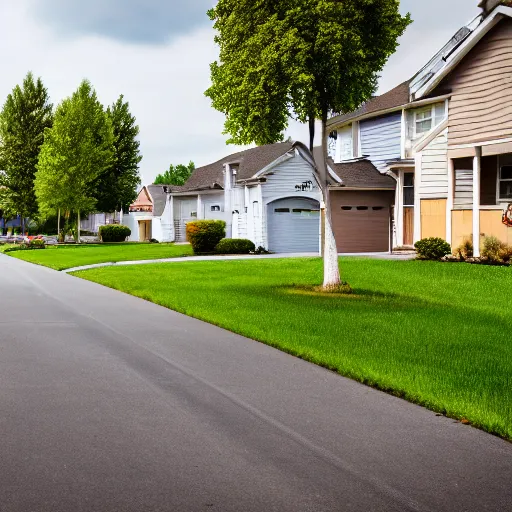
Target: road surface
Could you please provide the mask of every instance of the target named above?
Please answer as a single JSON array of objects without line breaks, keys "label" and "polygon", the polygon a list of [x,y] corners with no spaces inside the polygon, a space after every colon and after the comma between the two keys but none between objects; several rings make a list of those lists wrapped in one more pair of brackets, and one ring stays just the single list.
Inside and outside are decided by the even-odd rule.
[{"label": "road surface", "polygon": [[269,512],[512,511],[512,444],[354,382],[266,346],[130,296],[70,276],[0,255],[0,512],[137,512],[176,511]]}]

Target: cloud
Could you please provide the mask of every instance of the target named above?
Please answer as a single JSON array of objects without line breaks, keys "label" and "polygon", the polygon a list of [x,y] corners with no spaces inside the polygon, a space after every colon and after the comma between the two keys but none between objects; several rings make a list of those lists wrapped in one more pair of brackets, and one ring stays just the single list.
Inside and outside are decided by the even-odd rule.
[{"label": "cloud", "polygon": [[51,27],[59,36],[69,38],[86,35],[97,35],[121,41],[151,44],[162,44],[179,35],[188,33],[197,28],[208,25],[210,21],[205,12],[215,4],[214,0],[45,0],[32,0],[32,16]]}]

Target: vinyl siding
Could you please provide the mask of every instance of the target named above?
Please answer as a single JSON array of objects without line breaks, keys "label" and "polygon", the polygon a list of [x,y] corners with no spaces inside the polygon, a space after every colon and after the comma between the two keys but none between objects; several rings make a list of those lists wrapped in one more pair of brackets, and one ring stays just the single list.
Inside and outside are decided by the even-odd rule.
[{"label": "vinyl siding", "polygon": [[429,199],[433,199],[446,198],[448,194],[448,160],[447,156],[448,144],[448,138],[447,131],[444,131],[429,144],[422,152],[422,164],[420,188],[420,198]]},{"label": "vinyl siding", "polygon": [[510,93],[512,86],[512,21],[507,19],[502,21],[478,43],[452,74],[438,88],[453,91],[449,109],[449,146],[472,143],[511,137],[512,133],[512,97]]},{"label": "vinyl siding", "polygon": [[387,161],[400,158],[401,156],[401,121],[402,113],[391,115],[361,122],[360,124],[361,150],[363,156],[368,156],[378,169],[383,169]]}]

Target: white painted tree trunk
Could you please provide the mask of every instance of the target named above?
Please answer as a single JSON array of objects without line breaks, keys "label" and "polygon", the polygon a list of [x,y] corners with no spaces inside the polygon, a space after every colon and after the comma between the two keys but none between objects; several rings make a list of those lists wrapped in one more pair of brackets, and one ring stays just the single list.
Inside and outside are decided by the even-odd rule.
[{"label": "white painted tree trunk", "polygon": [[316,163],[320,174],[320,182],[322,186],[322,192],[324,201],[325,209],[324,244],[324,249],[323,253],[324,261],[324,277],[323,288],[329,288],[340,286],[341,281],[338,258],[337,246],[332,226],[331,212],[328,182],[327,155],[327,131],[326,127],[327,119],[327,114],[325,111],[322,121],[322,161]]}]

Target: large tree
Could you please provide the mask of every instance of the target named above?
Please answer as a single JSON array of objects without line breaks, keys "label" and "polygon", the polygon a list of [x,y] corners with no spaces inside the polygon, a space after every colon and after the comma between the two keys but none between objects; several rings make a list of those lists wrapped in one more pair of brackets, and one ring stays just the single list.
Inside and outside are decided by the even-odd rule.
[{"label": "large tree", "polygon": [[8,96],[0,115],[0,187],[2,187],[2,201],[9,204],[4,206],[4,210],[14,211],[21,215],[23,231],[25,218],[36,214],[38,210],[34,189],[34,182],[39,152],[44,140],[44,131],[52,125],[53,118],[52,109],[47,90],[43,84],[41,78],[35,80],[32,73],[28,73],[21,86],[17,85]]},{"label": "large tree", "polygon": [[36,194],[42,211],[61,210],[68,212],[74,212],[77,216],[77,237],[80,241],[80,215],[96,210],[96,184],[97,178],[112,165],[114,154],[113,142],[114,138],[111,120],[98,100],[94,90],[88,81],[84,80],[70,98],[65,99],[57,108],[53,127],[45,131],[45,140],[40,153],[35,182]]},{"label": "large tree", "polygon": [[128,209],[129,205],[136,199],[137,189],[141,182],[139,172],[139,164],[142,159],[139,150],[140,143],[137,139],[139,130],[135,117],[130,113],[129,103],[124,101],[122,94],[115,103],[106,110],[112,124],[114,139],[114,157],[111,166],[99,175],[96,185],[97,211],[112,212]]},{"label": "large tree", "polygon": [[410,22],[410,15],[400,16],[398,0],[259,0],[219,0],[215,8],[208,12],[217,32],[215,39],[220,48],[219,60],[211,65],[212,85],[206,92],[214,107],[226,115],[225,130],[231,137],[228,142],[240,144],[263,144],[272,143],[283,139],[283,132],[291,115],[303,122],[321,119],[323,158],[317,164],[325,206],[324,271],[324,288],[337,287],[340,282],[337,252],[331,221],[327,174],[327,121],[330,113],[352,111],[372,96],[377,86],[378,76],[390,55],[396,51],[398,38]]},{"label": "large tree", "polygon": [[179,186],[183,185],[189,178],[192,174],[195,169],[195,164],[191,160],[188,165],[179,164],[175,166],[171,164],[168,170],[162,174],[158,174],[155,179],[154,184],[168,185],[174,185]]}]

